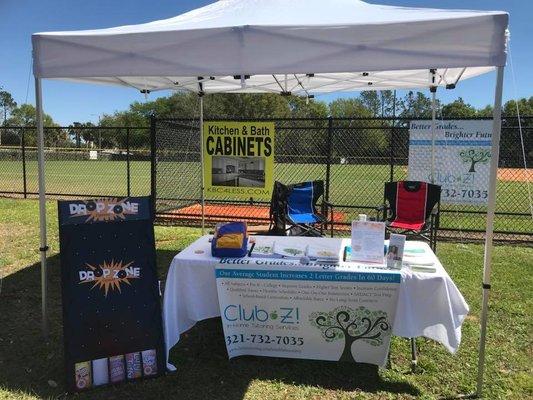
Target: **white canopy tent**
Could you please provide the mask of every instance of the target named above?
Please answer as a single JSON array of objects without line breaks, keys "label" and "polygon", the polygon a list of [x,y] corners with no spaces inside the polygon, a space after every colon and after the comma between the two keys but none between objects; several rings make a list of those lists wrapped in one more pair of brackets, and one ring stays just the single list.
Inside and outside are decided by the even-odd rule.
[{"label": "white canopy tent", "polygon": [[95,30],[39,33],[32,36],[36,95],[39,160],[39,181],[43,315],[43,330],[47,332],[46,281],[46,254],[47,248],[45,204],[44,151],[41,79],[55,79],[133,87],[143,92],[170,89],[199,93],[202,117],[202,96],[206,93],[240,93],[244,92],[293,94],[311,97],[315,93],[368,90],[419,88],[430,88],[434,94],[437,87],[454,88],[460,81],[497,69],[492,145],[483,281],[483,302],[477,394],[481,394],[482,387],[488,294],[490,279],[493,227],[501,118],[501,102],[506,51],[508,14],[503,12],[426,9],[376,5],[357,0],[223,0],[169,19],[142,24]]}]

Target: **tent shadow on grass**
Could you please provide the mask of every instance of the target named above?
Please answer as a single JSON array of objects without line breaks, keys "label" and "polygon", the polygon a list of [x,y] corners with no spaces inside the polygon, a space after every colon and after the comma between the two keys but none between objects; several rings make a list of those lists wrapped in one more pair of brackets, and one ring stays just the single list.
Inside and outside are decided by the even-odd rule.
[{"label": "tent shadow on grass", "polygon": [[[328,362],[255,357],[241,357],[231,360],[227,359],[220,319],[214,318],[200,323],[182,336],[182,341],[171,351],[171,360],[178,368],[177,372],[160,378],[95,389],[77,397],[115,399],[130,397],[143,398],[209,398],[242,399],[253,382],[269,381],[270,388],[258,386],[253,391],[259,396],[263,390],[266,398],[280,384],[302,385],[302,390],[315,390],[320,387],[329,390],[374,392],[381,391],[415,396],[420,393],[416,387],[404,381],[381,380],[377,367],[362,364],[357,365]],[[38,262],[4,278],[0,295],[0,389],[12,393],[30,393],[40,397],[59,397],[65,392],[60,284],[59,256],[55,255],[48,258],[49,272],[49,292],[50,336],[48,341],[44,341],[41,334],[40,271]],[[159,276],[165,276],[169,264],[176,251],[157,250]]]}]

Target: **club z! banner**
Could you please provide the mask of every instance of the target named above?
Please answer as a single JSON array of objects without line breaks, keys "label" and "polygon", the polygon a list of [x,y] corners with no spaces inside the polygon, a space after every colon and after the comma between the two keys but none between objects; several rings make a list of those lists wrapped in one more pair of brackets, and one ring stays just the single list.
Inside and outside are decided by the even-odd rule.
[{"label": "club z! banner", "polygon": [[274,146],[275,127],[273,122],[205,122],[203,126],[203,150],[204,162],[203,169],[206,199],[227,198],[267,200],[271,199],[273,184]]},{"label": "club z! banner", "polygon": [[164,372],[165,365],[161,310],[156,264],[153,224],[150,199],[146,197],[107,198],[78,201],[58,201],[64,336],[67,386],[70,393],[101,385],[110,384],[157,376]]},{"label": "club z! banner", "polygon": [[[492,120],[449,120],[436,122],[435,139],[434,183],[441,186],[441,202],[448,204],[471,204],[482,205],[487,203],[492,139]],[[409,132],[409,180],[431,182],[432,143],[431,120],[411,121]]]},{"label": "club z! banner", "polygon": [[227,350],[229,358],[247,355],[368,363],[384,366],[387,360],[401,277],[398,271],[360,272],[345,270],[329,270],[325,267],[310,267],[302,265],[280,266],[280,261],[250,260],[228,260],[221,261],[216,270],[216,278],[219,303]]}]

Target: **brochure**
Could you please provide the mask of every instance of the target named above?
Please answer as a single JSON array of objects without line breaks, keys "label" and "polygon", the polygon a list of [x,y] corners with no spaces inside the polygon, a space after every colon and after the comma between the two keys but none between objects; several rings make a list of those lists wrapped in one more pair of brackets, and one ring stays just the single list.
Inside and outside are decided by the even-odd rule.
[{"label": "brochure", "polygon": [[430,265],[419,265],[409,264],[409,267],[412,271],[417,272],[423,272],[432,273],[436,272],[436,268],[434,264]]},{"label": "brochure", "polygon": [[425,254],[426,252],[424,248],[412,247],[414,248],[407,247],[404,251],[405,254],[414,254],[412,255],[421,254]]},{"label": "brochure", "polygon": [[377,263],[383,263],[383,250],[385,234],[385,223],[381,222],[365,221],[352,221],[351,256],[352,261],[357,261]]},{"label": "brochure", "polygon": [[404,254],[404,250],[406,239],[406,235],[396,234],[391,233],[390,237],[386,259],[388,269],[389,268],[396,269],[401,269],[402,265],[402,261]]},{"label": "brochure", "polygon": [[435,260],[434,256],[430,252],[426,252],[423,248],[406,248],[404,254],[403,261],[403,265],[409,267],[411,270],[419,272],[436,272]]},{"label": "brochure", "polygon": [[311,259],[319,261],[339,262],[341,255],[342,245],[342,241],[325,241],[324,239],[323,243],[317,244],[312,244],[308,245],[307,250],[307,256]]},{"label": "brochure", "polygon": [[298,260],[306,255],[306,246],[290,245],[286,245],[277,241],[274,246],[274,254],[281,257],[291,259],[296,259]]},{"label": "brochure", "polygon": [[250,256],[257,258],[275,258],[280,256],[275,254],[274,251],[275,241],[268,241],[264,242],[259,243],[255,242],[250,250]]},{"label": "brochure", "polygon": [[403,262],[404,264],[415,265],[420,265],[424,266],[431,265],[429,266],[434,265],[434,261],[432,257],[423,255],[419,256],[415,256],[406,253],[404,256]]},{"label": "brochure", "polygon": [[[357,263],[357,262],[352,259],[351,252],[351,246],[346,246],[343,251],[343,257],[342,259],[344,262]],[[358,268],[385,269],[386,267],[387,266],[383,263],[379,264],[374,264],[368,265],[368,263],[358,263],[358,267]],[[384,255],[386,252],[386,246],[384,246]]]}]

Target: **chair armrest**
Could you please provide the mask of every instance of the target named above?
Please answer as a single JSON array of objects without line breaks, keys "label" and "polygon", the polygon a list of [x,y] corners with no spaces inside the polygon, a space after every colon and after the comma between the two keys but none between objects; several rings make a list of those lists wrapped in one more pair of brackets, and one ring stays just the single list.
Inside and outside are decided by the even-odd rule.
[{"label": "chair armrest", "polygon": [[331,202],[324,200],[323,200],[321,204],[321,211],[323,212],[328,208],[333,209],[333,205],[334,206]]},{"label": "chair armrest", "polygon": [[331,211],[332,216],[333,214],[333,209],[334,205],[330,202],[325,200],[323,200],[321,204],[321,213],[326,216],[326,220],[328,217],[328,209],[332,210]]},{"label": "chair armrest", "polygon": [[385,221],[387,218],[388,210],[391,208],[384,204],[374,208],[374,209],[376,212],[377,217],[376,220],[379,221]]},{"label": "chair armrest", "polygon": [[[330,202],[324,199],[323,201],[322,199],[321,210],[322,214],[325,216],[325,225],[327,230],[328,224],[330,227],[331,237],[333,237],[334,221],[334,216],[333,209],[334,205]],[[329,217],[328,208],[332,211]],[[329,220],[327,219],[330,218]]]},{"label": "chair armrest", "polygon": [[440,224],[440,212],[436,209],[437,208],[433,209],[430,215],[430,217],[435,229],[438,229]]}]

